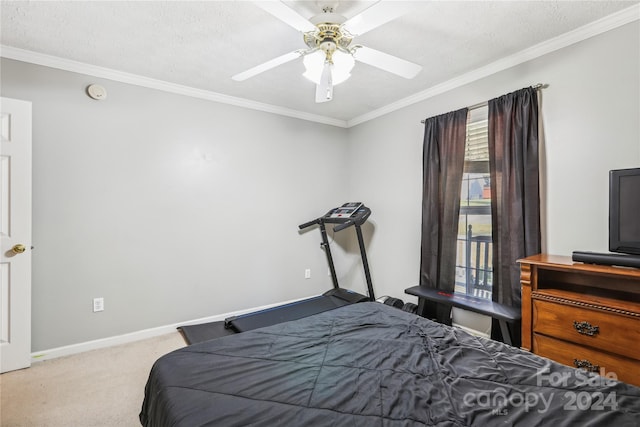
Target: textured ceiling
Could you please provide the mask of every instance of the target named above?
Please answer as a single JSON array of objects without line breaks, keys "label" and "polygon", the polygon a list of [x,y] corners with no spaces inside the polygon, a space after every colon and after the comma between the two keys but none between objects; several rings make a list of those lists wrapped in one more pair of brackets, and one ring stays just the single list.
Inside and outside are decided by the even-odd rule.
[{"label": "textured ceiling", "polygon": [[[1,18],[1,43],[5,46],[31,51],[213,92],[330,118],[347,121],[376,110],[457,77],[635,5],[638,1],[603,1],[409,1],[410,12],[357,38],[356,42],[422,65],[423,69],[413,80],[407,80],[362,63],[357,63],[349,80],[335,88],[333,101],[321,105],[314,102],[315,85],[304,78],[302,60],[296,60],[242,82],[232,81],[231,76],[282,54],[305,47],[300,33],[248,1],[104,2],[83,1],[65,2],[36,2],[2,1]],[[340,2],[336,11],[348,18],[376,3],[368,1]],[[321,11],[315,1],[284,1],[307,19]]]}]

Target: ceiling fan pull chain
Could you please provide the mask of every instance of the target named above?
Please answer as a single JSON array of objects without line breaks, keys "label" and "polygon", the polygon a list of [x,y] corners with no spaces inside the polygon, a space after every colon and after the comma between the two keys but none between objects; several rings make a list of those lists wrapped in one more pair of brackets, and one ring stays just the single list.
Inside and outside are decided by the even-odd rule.
[{"label": "ceiling fan pull chain", "polygon": [[333,84],[332,71],[333,65],[331,61],[327,59],[324,64],[324,66],[320,82],[316,87],[316,103],[328,102],[328,101],[332,100],[333,94]]}]

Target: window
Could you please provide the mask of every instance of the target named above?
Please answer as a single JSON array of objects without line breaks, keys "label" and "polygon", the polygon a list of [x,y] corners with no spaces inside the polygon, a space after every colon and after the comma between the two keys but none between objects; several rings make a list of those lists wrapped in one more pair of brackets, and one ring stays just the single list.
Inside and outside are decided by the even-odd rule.
[{"label": "window", "polygon": [[466,140],[464,169],[461,192],[461,197],[456,256],[456,278],[455,291],[483,298],[491,299],[492,287],[492,263],[491,197],[488,148],[488,106],[469,111]]}]

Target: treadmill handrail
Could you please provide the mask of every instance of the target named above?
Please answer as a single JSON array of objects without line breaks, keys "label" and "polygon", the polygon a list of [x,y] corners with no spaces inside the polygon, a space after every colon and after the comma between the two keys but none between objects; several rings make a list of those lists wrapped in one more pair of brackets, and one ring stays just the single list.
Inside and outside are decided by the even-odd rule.
[{"label": "treadmill handrail", "polygon": [[320,224],[321,218],[317,218],[315,219],[307,222],[300,225],[299,224],[299,229],[301,230],[309,227],[316,224]]}]

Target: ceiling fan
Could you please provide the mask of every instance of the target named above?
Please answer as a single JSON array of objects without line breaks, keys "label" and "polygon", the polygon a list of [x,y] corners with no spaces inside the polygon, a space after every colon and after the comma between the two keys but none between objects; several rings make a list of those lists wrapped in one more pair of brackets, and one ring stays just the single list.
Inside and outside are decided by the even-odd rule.
[{"label": "ceiling fan", "polygon": [[287,5],[279,1],[255,1],[257,6],[301,32],[307,48],[298,50],[284,54],[233,76],[233,80],[242,81],[278,66],[302,57],[306,70],[304,76],[316,83],[316,103],[329,102],[333,97],[333,86],[347,79],[356,60],[408,79],[415,77],[422,70],[421,66],[381,51],[353,43],[353,39],[406,13],[406,5],[393,2],[380,1],[352,18],[348,19],[334,12],[338,5],[338,1],[316,1],[322,12],[308,20]]}]

